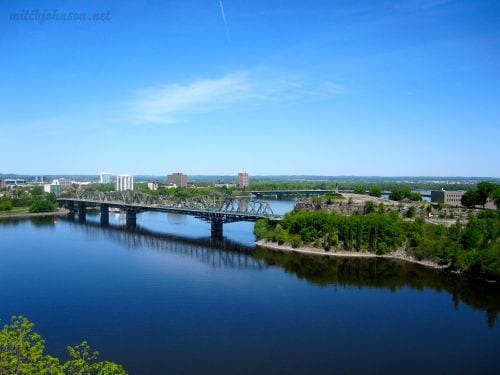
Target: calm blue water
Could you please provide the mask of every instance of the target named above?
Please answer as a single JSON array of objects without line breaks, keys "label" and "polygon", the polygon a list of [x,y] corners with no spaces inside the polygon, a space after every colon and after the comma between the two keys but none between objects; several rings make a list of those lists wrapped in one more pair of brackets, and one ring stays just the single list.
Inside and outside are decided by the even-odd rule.
[{"label": "calm blue water", "polygon": [[[297,256],[253,249],[252,222],[224,225],[225,242],[211,243],[209,225],[191,217],[153,213],[138,214],[138,229],[127,232],[122,215],[110,215],[110,228],[100,227],[99,216],[89,216],[86,223],[62,219],[28,220],[12,222],[0,221],[0,317],[4,323],[14,314],[22,314],[37,324],[36,328],[46,340],[49,354],[65,357],[65,345],[74,345],[85,339],[103,358],[122,363],[131,374],[235,373],[312,374],[372,372],[387,373],[500,373],[500,328],[496,317],[500,307],[500,295],[497,287],[475,283],[413,265],[398,262]],[[290,202],[274,202],[277,212],[286,212],[291,206]]]}]

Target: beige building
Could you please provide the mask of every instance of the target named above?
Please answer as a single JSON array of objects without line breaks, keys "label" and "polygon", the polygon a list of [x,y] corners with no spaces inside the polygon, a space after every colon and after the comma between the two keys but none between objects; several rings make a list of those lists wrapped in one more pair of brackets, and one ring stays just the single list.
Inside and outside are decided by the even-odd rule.
[{"label": "beige building", "polygon": [[175,185],[178,187],[187,187],[187,175],[183,174],[184,173],[176,172],[178,173],[173,173],[167,176],[167,182],[166,180],[167,185]]},{"label": "beige building", "polygon": [[462,206],[461,200],[466,191],[462,190],[453,191],[437,190],[433,190],[431,193],[431,202],[436,203],[443,203],[447,205],[458,207]]},{"label": "beige building", "polygon": [[158,190],[158,182],[156,181],[150,180],[152,181],[148,181],[148,189],[154,191]]},{"label": "beige building", "polygon": [[248,187],[249,183],[249,176],[247,172],[241,172],[239,173],[238,174],[238,184],[239,188],[244,188]]}]

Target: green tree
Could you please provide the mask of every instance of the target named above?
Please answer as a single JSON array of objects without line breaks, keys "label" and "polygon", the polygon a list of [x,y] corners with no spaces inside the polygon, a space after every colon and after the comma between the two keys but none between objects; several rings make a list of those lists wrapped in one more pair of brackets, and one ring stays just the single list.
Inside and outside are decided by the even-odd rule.
[{"label": "green tree", "polygon": [[478,184],[476,189],[477,193],[477,204],[482,205],[484,209],[484,207],[489,196],[497,189],[497,185],[493,183],[487,181],[483,181]]},{"label": "green tree", "polygon": [[392,190],[389,196],[389,199],[392,200],[396,201],[400,201],[409,196],[411,193],[410,189],[406,188],[400,188]]},{"label": "green tree", "polygon": [[44,353],[45,349],[45,343],[41,336],[33,331],[34,324],[28,321],[25,317],[19,316],[15,316],[11,318],[11,323],[4,326],[0,333],[0,374],[11,375],[105,375],[127,375],[122,366],[108,361],[97,362],[98,352],[91,352],[89,345],[85,341],[81,344],[74,347],[68,347],[70,359],[62,365],[58,359]]},{"label": "green tree", "polygon": [[476,204],[478,204],[478,195],[476,191],[474,190],[470,190],[466,192],[465,192],[461,198],[461,202],[464,207],[471,208],[475,207]]},{"label": "green tree", "polygon": [[0,211],[7,211],[12,209],[12,202],[10,198],[4,197],[2,198],[0,198]]},{"label": "green tree", "polygon": [[[21,316],[15,316],[11,318],[11,324],[5,326],[0,333],[0,374],[17,374],[21,375],[44,374],[43,370],[47,359],[43,354],[44,348],[44,341],[39,334],[32,332],[33,324],[25,318]],[[52,366],[57,364],[50,361]]]},{"label": "green tree", "polygon": [[33,201],[29,209],[30,214],[31,213],[50,212],[55,211],[56,208],[54,203],[49,200],[45,198],[40,197],[36,197]]},{"label": "green tree", "polygon": [[364,213],[367,214],[371,213],[376,211],[376,206],[374,202],[372,201],[367,201],[364,206]]},{"label": "green tree", "polygon": [[412,206],[407,210],[406,215],[406,217],[411,218],[415,217],[416,213],[416,208],[413,206]]},{"label": "green tree", "polygon": [[370,196],[377,197],[381,197],[382,193],[382,189],[378,186],[374,186],[370,189],[369,194]]},{"label": "green tree", "polygon": [[493,192],[492,192],[491,196],[494,201],[496,206],[497,206],[497,210],[500,210],[500,186],[497,185],[497,186]]},{"label": "green tree", "polygon": [[31,194],[34,196],[39,196],[43,195],[44,192],[42,187],[38,186],[34,187],[31,191]]}]

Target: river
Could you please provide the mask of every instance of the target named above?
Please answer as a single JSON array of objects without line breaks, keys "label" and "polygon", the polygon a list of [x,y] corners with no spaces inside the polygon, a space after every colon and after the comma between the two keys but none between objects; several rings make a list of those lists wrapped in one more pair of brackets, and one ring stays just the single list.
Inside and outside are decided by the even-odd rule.
[{"label": "river", "polygon": [[[282,373],[286,374],[377,373],[499,373],[500,325],[498,321],[500,294],[498,286],[472,281],[417,265],[382,259],[330,258],[278,253],[254,248],[253,223],[224,224],[225,241],[210,241],[210,225],[189,216],[142,212],[138,217],[136,230],[126,230],[123,215],[111,214],[109,227],[99,226],[99,216],[89,214],[85,223],[63,218],[0,221],[0,318],[3,325],[13,314],[22,314],[35,323],[37,331],[45,338],[48,353],[65,358],[65,347],[85,340],[106,359],[121,363],[130,374],[160,374],[205,373],[230,374]],[[276,201],[271,203],[277,213],[287,212],[294,202]]]}]

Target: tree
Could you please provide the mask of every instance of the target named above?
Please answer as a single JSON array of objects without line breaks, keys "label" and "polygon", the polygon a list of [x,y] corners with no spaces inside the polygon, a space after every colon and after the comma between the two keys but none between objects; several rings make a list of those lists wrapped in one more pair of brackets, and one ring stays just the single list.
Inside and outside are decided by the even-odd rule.
[{"label": "tree", "polygon": [[406,197],[408,198],[412,201],[422,201],[422,195],[420,193],[416,192],[410,192],[410,194]]},{"label": "tree", "polygon": [[74,347],[68,347],[70,358],[67,362],[61,365],[60,360],[44,353],[45,349],[45,342],[39,334],[32,331],[34,324],[24,317],[20,316],[12,316],[10,325],[5,325],[0,332],[0,374],[31,375],[47,375],[51,374],[58,375],[126,375],[126,373],[122,366],[108,361],[97,362],[98,352],[90,352],[90,347],[85,341],[81,344]]},{"label": "tree", "polygon": [[470,190],[466,192],[462,196],[461,200],[461,204],[465,207],[470,208],[474,208],[478,201],[478,196],[476,191],[474,190]]},{"label": "tree", "polygon": [[489,196],[494,192],[497,187],[497,185],[493,183],[487,181],[483,181],[478,184],[476,189],[477,193],[477,204],[482,205],[484,209],[484,207]]},{"label": "tree", "polygon": [[36,197],[30,207],[29,210],[30,214],[31,213],[50,212],[55,211],[55,204],[46,198]]},{"label": "tree", "polygon": [[500,187],[498,184],[497,186],[493,192],[492,192],[491,196],[494,201],[496,206],[497,206],[497,210],[500,210]]},{"label": "tree", "polygon": [[7,211],[12,209],[12,202],[9,198],[5,197],[4,198],[0,198],[0,211]]},{"label": "tree", "polygon": [[357,187],[354,189],[354,193],[357,194],[365,194],[366,192],[365,188],[361,187]]},{"label": "tree", "polygon": [[400,189],[396,189],[392,190],[389,196],[390,201],[391,200],[398,201],[404,200],[403,199],[408,197],[412,194],[411,193],[410,189],[406,188],[398,188]]},{"label": "tree", "polygon": [[376,211],[376,206],[374,202],[372,201],[367,201],[364,206],[364,213],[367,214],[371,213]]},{"label": "tree", "polygon": [[416,208],[413,206],[412,206],[407,210],[406,215],[407,218],[411,218],[415,217],[416,213]]},{"label": "tree", "polygon": [[38,186],[32,189],[31,194],[34,196],[39,196],[43,195],[44,192],[42,187]]},{"label": "tree", "polygon": [[374,186],[370,189],[369,194],[370,196],[377,197],[381,197],[382,193],[382,189],[378,186]]}]

